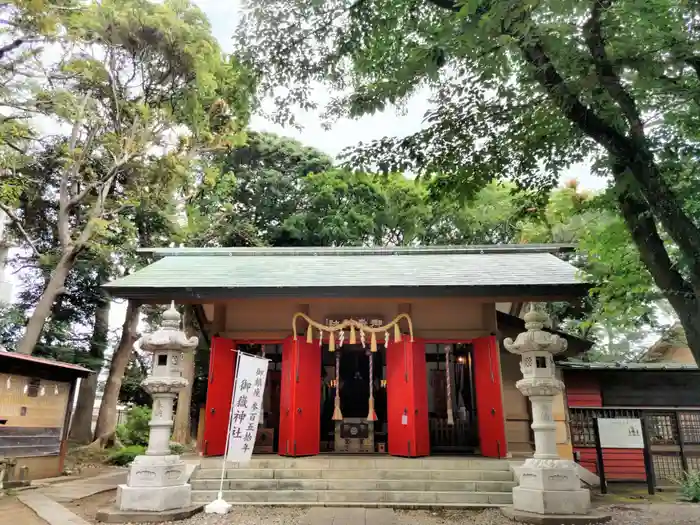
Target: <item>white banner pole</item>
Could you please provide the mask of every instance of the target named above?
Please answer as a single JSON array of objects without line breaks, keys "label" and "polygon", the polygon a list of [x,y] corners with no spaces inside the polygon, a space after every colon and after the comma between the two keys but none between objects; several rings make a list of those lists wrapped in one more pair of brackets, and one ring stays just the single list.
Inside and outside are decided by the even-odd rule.
[{"label": "white banner pole", "polygon": [[232,431],[232,422],[234,410],[233,405],[237,389],[239,364],[241,353],[236,350],[236,363],[234,381],[234,386],[231,399],[231,406],[228,420],[225,452],[222,463],[220,483],[217,499],[205,506],[205,513],[227,514],[232,506],[223,500],[223,485],[225,477],[227,459],[230,442],[230,438]]}]

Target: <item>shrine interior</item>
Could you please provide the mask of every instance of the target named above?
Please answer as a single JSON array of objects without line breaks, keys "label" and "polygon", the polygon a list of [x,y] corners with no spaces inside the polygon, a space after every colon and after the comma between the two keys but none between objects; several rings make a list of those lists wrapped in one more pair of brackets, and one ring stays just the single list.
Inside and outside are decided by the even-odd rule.
[{"label": "shrine interior", "polygon": [[[385,352],[382,346],[374,354],[360,344],[345,344],[334,352],[329,351],[327,343],[322,344],[320,430],[320,453],[354,454],[385,453],[388,440]],[[431,454],[478,454],[479,442],[476,407],[476,396],[473,378],[473,346],[469,343],[428,343],[426,347],[426,379],[427,383]],[[282,356],[282,344],[243,344],[238,347],[243,352],[267,357],[270,361],[263,405],[265,427],[270,434],[256,448],[256,453],[278,453]],[[340,386],[339,392],[342,421],[337,422],[333,420],[337,383],[336,364],[339,372]],[[376,421],[369,421],[369,398],[370,356],[372,360],[372,389]],[[448,398],[452,402],[453,424],[448,423]],[[446,388],[449,375],[451,392]],[[449,362],[450,374],[446,373]]]}]

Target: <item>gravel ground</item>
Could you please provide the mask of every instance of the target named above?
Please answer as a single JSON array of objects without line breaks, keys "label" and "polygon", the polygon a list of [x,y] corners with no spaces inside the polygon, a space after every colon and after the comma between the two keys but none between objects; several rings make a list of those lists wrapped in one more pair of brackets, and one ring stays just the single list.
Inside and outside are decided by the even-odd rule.
[{"label": "gravel ground", "polygon": [[[700,505],[668,503],[656,503],[652,504],[619,504],[602,506],[598,509],[613,515],[611,525],[700,525]],[[226,516],[199,514],[190,519],[176,523],[183,525],[307,525],[306,517],[308,510],[303,508],[245,507],[233,507],[230,513]],[[397,511],[394,525],[513,525],[513,522],[505,518],[497,508],[481,511],[458,511],[454,510],[432,511]],[[114,491],[84,499],[66,506],[71,510],[93,524],[96,510],[114,502]],[[366,525],[386,525],[381,523],[371,524]],[[0,519],[0,525],[5,524]]]}]

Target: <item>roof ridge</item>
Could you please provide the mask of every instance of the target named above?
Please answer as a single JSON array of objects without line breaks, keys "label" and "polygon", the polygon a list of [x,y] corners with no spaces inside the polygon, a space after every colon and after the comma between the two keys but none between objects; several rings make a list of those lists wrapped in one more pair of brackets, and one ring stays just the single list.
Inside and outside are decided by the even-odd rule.
[{"label": "roof ridge", "polygon": [[184,256],[327,256],[335,256],[398,255],[435,255],[458,254],[488,254],[559,253],[573,251],[573,245],[565,244],[501,244],[499,245],[453,245],[431,246],[395,247],[356,247],[352,246],[336,247],[240,247],[218,248],[174,247],[148,248],[139,248],[137,252],[161,257]]}]

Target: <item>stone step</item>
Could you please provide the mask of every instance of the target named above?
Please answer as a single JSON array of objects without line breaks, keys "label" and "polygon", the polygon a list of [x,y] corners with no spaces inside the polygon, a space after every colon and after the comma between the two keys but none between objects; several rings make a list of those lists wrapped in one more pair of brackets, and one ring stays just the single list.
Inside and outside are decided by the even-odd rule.
[{"label": "stone step", "polygon": [[[415,470],[399,469],[395,470],[377,469],[331,469],[327,470],[315,469],[227,469],[225,476],[228,479],[333,479],[351,480],[355,479],[394,480],[425,480],[448,481],[514,481],[513,473],[509,470]],[[196,472],[194,478],[198,480],[219,480],[221,476],[221,470],[203,468]]]},{"label": "stone step", "polygon": [[[223,486],[224,490],[240,490],[244,491],[255,490],[294,490],[317,491],[321,490],[340,491],[417,491],[440,492],[510,492],[517,484],[512,481],[445,481],[354,479],[349,480],[341,479],[249,479],[237,480],[225,479]],[[196,479],[192,481],[192,490],[219,490],[220,480],[210,480]]]},{"label": "stone step", "polygon": [[[478,506],[498,506],[512,504],[512,493],[508,492],[427,492],[423,491],[329,490],[322,491],[310,490],[225,490],[223,496],[227,502],[238,504],[262,502],[272,504],[280,503],[313,504],[360,502],[373,503],[415,505],[427,505],[458,504]],[[218,490],[193,490],[192,495],[193,503],[207,503],[217,499]]]},{"label": "stone step", "polygon": [[[483,458],[461,457],[445,459],[435,458],[388,458],[384,456],[374,457],[368,456],[336,458],[320,458],[316,457],[304,458],[285,458],[277,456],[263,458],[254,458],[242,468],[249,469],[309,469],[326,470],[330,469],[349,470],[395,470],[399,469],[414,470],[473,470],[510,471],[510,463],[506,460],[491,459]],[[202,469],[220,469],[222,464],[222,458],[202,458],[200,465]],[[228,468],[236,468],[236,464],[228,463]]]}]

